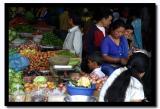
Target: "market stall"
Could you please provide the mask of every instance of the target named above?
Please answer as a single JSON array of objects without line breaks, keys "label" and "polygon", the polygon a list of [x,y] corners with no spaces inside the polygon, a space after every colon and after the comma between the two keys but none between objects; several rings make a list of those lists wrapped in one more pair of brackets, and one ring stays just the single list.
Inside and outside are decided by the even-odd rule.
[{"label": "market stall", "polygon": [[68,50],[62,50],[63,41],[51,31],[47,32],[42,31],[34,25],[24,24],[19,24],[9,27],[9,86],[9,98],[10,102],[64,102],[64,101],[68,102],[76,100],[79,101],[88,100],[93,102],[97,101],[98,96],[98,92],[106,78],[102,79],[98,79],[92,75],[80,75],[81,70],[80,68],[81,58],[72,53]]}]

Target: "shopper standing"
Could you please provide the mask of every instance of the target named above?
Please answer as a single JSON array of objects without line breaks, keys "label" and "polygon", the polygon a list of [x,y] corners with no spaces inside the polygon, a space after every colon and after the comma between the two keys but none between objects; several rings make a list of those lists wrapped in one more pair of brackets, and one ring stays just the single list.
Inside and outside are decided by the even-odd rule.
[{"label": "shopper standing", "polygon": [[66,37],[63,45],[63,49],[67,49],[76,54],[77,56],[81,57],[82,55],[82,35],[81,31],[79,27],[80,21],[80,17],[75,14],[76,13],[70,12],[69,15],[69,21],[68,21],[70,26],[70,30],[69,28],[68,33]]}]

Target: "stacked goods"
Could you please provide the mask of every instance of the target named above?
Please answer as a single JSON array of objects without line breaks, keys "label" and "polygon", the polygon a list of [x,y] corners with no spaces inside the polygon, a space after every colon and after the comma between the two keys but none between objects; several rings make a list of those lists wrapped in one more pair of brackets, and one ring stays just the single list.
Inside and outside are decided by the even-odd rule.
[{"label": "stacked goods", "polygon": [[17,48],[10,48],[9,51],[9,56],[13,55],[17,53]]},{"label": "stacked goods", "polygon": [[50,57],[55,55],[54,51],[49,51],[47,52],[37,52],[33,55],[29,55],[31,56],[29,57],[30,61],[29,71],[35,70],[39,70],[37,71],[42,70],[48,70],[49,68],[49,64],[48,60]]},{"label": "stacked goods", "polygon": [[14,28],[10,28],[8,32],[9,32],[9,41],[13,41],[15,39],[19,37],[19,35],[18,35],[16,30]]},{"label": "stacked goods", "polygon": [[63,41],[56,36],[56,35],[51,32],[47,32],[43,34],[43,39],[42,37],[41,43],[42,45],[53,46],[62,46],[63,45]]},{"label": "stacked goods", "polygon": [[27,92],[31,92],[33,90],[38,90],[40,88],[47,88],[51,90],[51,89],[55,88],[56,84],[55,86],[54,82],[49,82],[45,76],[38,76],[33,79],[33,83],[25,83],[24,85],[26,93]]},{"label": "stacked goods", "polygon": [[18,36],[19,38],[19,36],[16,31],[15,29],[11,28],[9,30],[9,41],[11,41],[17,38]]},{"label": "stacked goods", "polygon": [[18,51],[21,55],[29,58],[33,55],[38,51],[38,45],[35,43],[31,41],[30,41],[26,43],[21,45],[20,46],[18,49]]},{"label": "stacked goods", "polygon": [[11,68],[15,70],[16,71],[21,71],[28,67],[30,63],[28,58],[23,56],[18,53],[14,53],[16,54],[9,55],[9,68]]},{"label": "stacked goods", "polygon": [[16,27],[17,25],[21,25],[28,24],[27,20],[22,17],[17,17],[13,18],[9,23],[9,26],[12,27]]},{"label": "stacked goods", "polygon": [[17,91],[17,90],[21,92],[25,91],[24,90],[23,83],[23,77],[22,79],[23,73],[20,71],[17,72],[12,69],[9,69],[9,94],[15,94],[13,93]]},{"label": "stacked goods", "polygon": [[38,47],[36,43],[35,45],[35,43],[31,41],[25,44],[22,44],[18,49],[19,53],[24,56],[28,58],[30,61],[29,71],[36,70],[48,70],[49,66],[49,64],[48,60],[51,56],[55,56],[55,52],[54,51],[42,52],[38,51]]},{"label": "stacked goods", "polygon": [[24,56],[29,57],[35,54],[36,54],[36,50],[35,49],[31,49],[27,48],[27,49],[20,50],[20,54]]}]

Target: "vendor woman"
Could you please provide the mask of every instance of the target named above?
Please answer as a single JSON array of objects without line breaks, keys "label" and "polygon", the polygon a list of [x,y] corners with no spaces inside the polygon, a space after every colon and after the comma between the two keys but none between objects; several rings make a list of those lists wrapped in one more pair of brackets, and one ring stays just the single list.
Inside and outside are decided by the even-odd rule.
[{"label": "vendor woman", "polygon": [[101,51],[103,59],[105,62],[102,66],[102,72],[103,72],[108,76],[110,76],[113,71],[118,68],[122,65],[127,63],[128,57],[128,44],[127,39],[123,36],[125,29],[125,25],[123,21],[119,20],[116,21],[112,23],[114,24],[111,24],[109,36],[108,34],[107,38],[106,36],[102,42],[101,47]]}]

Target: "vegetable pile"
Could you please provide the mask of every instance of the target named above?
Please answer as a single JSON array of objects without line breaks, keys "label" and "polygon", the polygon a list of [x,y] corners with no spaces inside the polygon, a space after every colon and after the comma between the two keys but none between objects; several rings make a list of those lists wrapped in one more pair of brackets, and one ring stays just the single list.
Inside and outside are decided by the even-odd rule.
[{"label": "vegetable pile", "polygon": [[74,66],[80,64],[80,59],[78,58],[70,58],[68,65]]},{"label": "vegetable pile", "polygon": [[14,18],[9,22],[9,26],[12,27],[17,27],[15,26],[22,24],[20,25],[28,24],[27,20],[25,18],[21,17],[20,18],[19,16]]},{"label": "vegetable pile", "polygon": [[23,73],[20,71],[17,72],[12,69],[9,69],[9,94],[12,94],[18,90],[23,92],[24,91],[23,82],[23,77],[22,79]]},{"label": "vegetable pile", "polygon": [[19,38],[19,36],[16,31],[15,29],[11,28],[9,30],[9,41],[11,41],[17,38],[18,36]]},{"label": "vegetable pile", "polygon": [[53,46],[62,46],[63,45],[63,41],[56,36],[56,35],[51,32],[47,32],[43,34],[43,39],[42,37],[41,43],[42,45]]},{"label": "vegetable pile", "polygon": [[9,56],[13,55],[17,53],[17,48],[10,48],[9,51]]},{"label": "vegetable pile", "polygon": [[38,46],[35,42],[31,41],[30,41],[26,43],[21,45],[21,46],[18,47],[18,52],[19,52],[23,54],[22,51],[23,50],[27,50],[25,49],[30,50],[34,50],[38,51]]},{"label": "vegetable pile", "polygon": [[37,76],[33,81],[33,83],[25,83],[24,86],[26,92],[31,92],[33,90],[39,90],[39,88],[46,88],[50,89],[50,90],[55,88],[57,86],[53,83],[55,82],[51,82],[47,81],[46,77],[42,76]]},{"label": "vegetable pile", "polygon": [[58,56],[64,56],[72,58],[76,58],[77,56],[73,53],[72,53],[68,50],[61,50],[56,53]]},{"label": "vegetable pile", "polygon": [[81,87],[90,88],[92,83],[91,82],[89,78],[85,76],[80,77],[78,80],[70,80],[70,85],[77,87]]},{"label": "vegetable pile", "polygon": [[15,28],[16,31],[20,33],[22,32],[25,33],[31,33],[35,31],[34,27],[31,25],[17,25]]},{"label": "vegetable pile", "polygon": [[29,71],[35,70],[39,70],[37,71],[42,70],[48,70],[49,66],[49,62],[48,61],[49,57],[54,56],[55,55],[54,51],[50,51],[46,52],[37,52],[33,55],[29,55],[29,57],[28,57],[30,61]]}]

